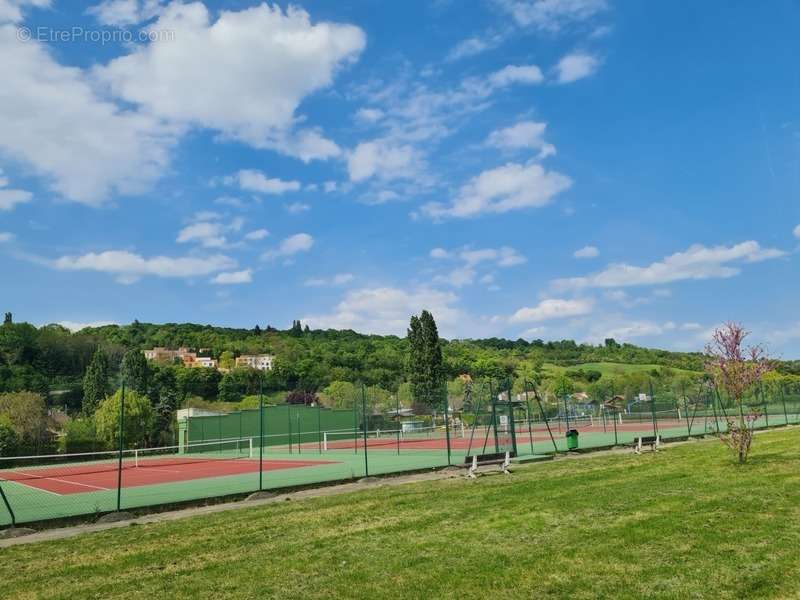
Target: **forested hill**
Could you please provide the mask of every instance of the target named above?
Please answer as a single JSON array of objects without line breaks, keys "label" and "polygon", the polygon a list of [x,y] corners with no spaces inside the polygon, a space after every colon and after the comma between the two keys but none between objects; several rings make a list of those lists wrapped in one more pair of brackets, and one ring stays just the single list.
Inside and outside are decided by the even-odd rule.
[{"label": "forested hill", "polygon": [[[80,382],[96,348],[101,346],[108,354],[111,368],[115,370],[125,350],[183,346],[205,350],[208,355],[218,358],[223,354],[268,353],[276,356],[274,372],[270,374],[271,388],[318,390],[333,381],[358,381],[395,390],[405,378],[407,340],[394,336],[365,335],[350,331],[302,329],[298,323],[290,330],[278,330],[270,327],[241,329],[192,324],[153,324],[136,322],[125,326],[112,325],[87,329],[74,333],[58,325],[35,327],[27,323],[15,323],[9,317],[0,330],[0,391],[29,390],[44,391]],[[652,365],[700,372],[703,367],[702,355],[644,348],[609,340],[601,345],[578,344],[573,341],[511,340],[492,338],[477,340],[443,340],[446,374],[451,378],[467,372],[474,377],[502,377],[522,372],[541,363],[567,367],[599,362],[632,365]],[[781,371],[798,372],[799,363],[782,363]]]}]

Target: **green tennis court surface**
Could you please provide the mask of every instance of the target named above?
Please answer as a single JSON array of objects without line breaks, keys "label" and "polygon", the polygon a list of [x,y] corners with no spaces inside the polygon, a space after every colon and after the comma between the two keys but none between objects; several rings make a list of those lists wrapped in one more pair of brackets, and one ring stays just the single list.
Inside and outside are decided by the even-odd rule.
[{"label": "green tennis court surface", "polygon": [[[101,453],[100,459],[69,463],[33,457],[34,464],[0,464],[0,483],[18,523],[116,511],[118,498],[117,483],[122,484],[119,493],[120,508],[127,509],[177,503],[252,492],[261,489],[278,489],[385,474],[462,464],[466,455],[494,450],[494,441],[485,430],[451,432],[449,454],[445,429],[439,428],[404,435],[385,432],[351,433],[349,437],[335,436],[326,443],[310,442],[279,446],[264,446],[262,456],[251,439],[199,444],[181,456],[175,449],[130,451],[124,457],[121,476],[118,480],[118,455],[114,452]],[[573,419],[569,426],[579,431],[579,447],[587,449],[632,443],[637,436],[653,434],[653,421],[633,419],[605,423],[596,419]],[[516,449],[519,457],[566,451],[565,424],[553,421],[549,433],[543,423],[516,423]],[[676,418],[656,422],[657,433],[665,439],[686,436],[690,429]],[[704,416],[690,422],[692,435],[712,433],[721,422]],[[0,525],[11,524],[11,516],[6,507],[0,503]],[[782,416],[770,418],[770,426],[786,424]],[[800,422],[800,414],[787,415],[789,423]],[[766,423],[763,417],[753,426],[764,427]]]}]

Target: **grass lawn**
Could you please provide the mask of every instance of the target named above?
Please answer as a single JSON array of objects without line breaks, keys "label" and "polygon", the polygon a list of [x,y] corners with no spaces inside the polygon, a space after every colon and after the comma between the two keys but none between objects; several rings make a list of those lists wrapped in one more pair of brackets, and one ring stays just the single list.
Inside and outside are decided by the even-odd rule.
[{"label": "grass lawn", "polygon": [[[650,364],[636,364],[603,362],[591,362],[568,367],[547,363],[544,364],[544,370],[550,375],[558,375],[568,370],[596,370],[602,373],[605,378],[633,373],[644,372],[648,373],[653,370],[658,370],[664,368],[662,365]],[[698,375],[698,372],[677,368],[667,367],[674,372],[691,375]]]},{"label": "grass lawn", "polygon": [[735,466],[726,448],[717,442],[690,443],[639,456],[626,453],[519,467],[511,477],[487,476],[472,482],[458,479],[374,489],[347,495],[279,504],[164,523],[106,531],[65,540],[0,549],[0,594],[5,598],[514,598],[707,598],[800,597],[800,428],[757,435],[750,464]]}]

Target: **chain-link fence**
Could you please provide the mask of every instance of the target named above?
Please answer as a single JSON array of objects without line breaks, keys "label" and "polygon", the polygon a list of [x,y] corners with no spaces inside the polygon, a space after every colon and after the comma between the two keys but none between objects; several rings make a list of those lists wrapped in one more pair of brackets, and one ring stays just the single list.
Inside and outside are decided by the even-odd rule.
[{"label": "chain-link fence", "polygon": [[753,429],[800,423],[800,385],[765,384],[751,390],[740,407],[709,383],[677,388],[651,382],[641,391],[609,389],[598,398],[576,393],[567,397],[544,395],[530,382],[482,381],[468,384],[459,398],[450,397],[444,385],[408,406],[380,389],[357,385],[331,409],[315,403],[265,406],[222,414],[188,410],[174,424],[174,444],[154,446],[152,438],[148,438],[135,407],[120,401],[118,414],[97,425],[74,421],[69,444],[60,444],[58,453],[44,445],[38,454],[0,458],[0,526],[186,502],[386,474],[470,464],[472,456],[500,456],[519,457],[632,444],[636,438],[658,436],[664,440],[725,433],[729,418],[745,419]]}]

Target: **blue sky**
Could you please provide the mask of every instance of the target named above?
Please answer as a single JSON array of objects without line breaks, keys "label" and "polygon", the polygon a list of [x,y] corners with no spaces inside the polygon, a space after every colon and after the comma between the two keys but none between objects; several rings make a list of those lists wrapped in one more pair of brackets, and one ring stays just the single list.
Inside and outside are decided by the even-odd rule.
[{"label": "blue sky", "polygon": [[650,3],[595,0],[506,0],[413,2],[193,3],[110,0],[92,6],[56,0],[0,0],[0,296],[3,308],[32,323],[184,322],[285,327],[298,317],[314,326],[403,334],[410,313],[429,308],[447,337],[503,336],[600,342],[606,337],[670,349],[701,349],[715,326],[727,320],[740,320],[779,357],[800,358],[798,250],[800,243],[800,75],[798,71],[800,10],[795,3]]}]

